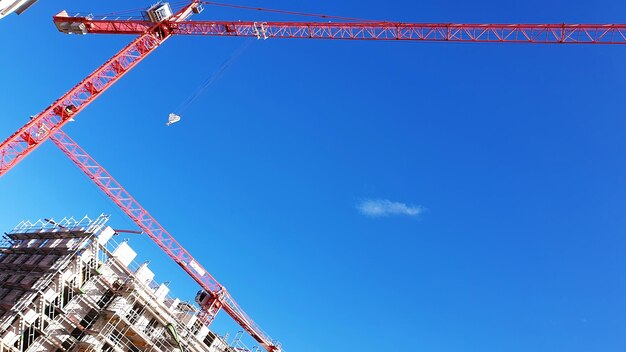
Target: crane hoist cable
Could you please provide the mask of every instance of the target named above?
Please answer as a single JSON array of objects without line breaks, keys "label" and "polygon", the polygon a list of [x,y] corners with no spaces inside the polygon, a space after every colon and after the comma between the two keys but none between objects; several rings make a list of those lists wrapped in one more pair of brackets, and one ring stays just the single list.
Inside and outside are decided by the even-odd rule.
[{"label": "crane hoist cable", "polygon": [[[386,21],[352,17],[338,16],[319,13],[311,13],[289,10],[278,9],[249,6],[234,4],[209,1],[199,1],[200,4],[204,5],[227,8],[242,10],[263,12],[297,16],[346,21],[373,22],[384,22]],[[135,9],[130,9],[100,14],[97,16],[115,16],[140,13],[146,8],[133,8]],[[170,2],[171,7],[179,7],[187,5],[190,1],[180,1],[176,2]]]},{"label": "crane hoist cable", "polygon": [[258,7],[246,6],[233,4],[221,3],[209,1],[200,1],[201,4],[220,7],[225,7],[237,9],[250,10],[264,12],[276,13],[283,14],[300,16],[307,17],[312,17],[326,19],[333,19],[347,21],[374,22],[385,22],[383,21],[375,20],[358,18],[350,17],[336,16],[323,14],[318,14],[302,12],[285,10],[264,8]]},{"label": "crane hoist cable", "polygon": [[251,38],[244,41],[232,52],[230,56],[223,61],[221,65],[206,78],[196,89],[196,90],[181,103],[174,112],[174,114],[179,116],[183,114],[191,104],[192,104],[216,82],[241,55],[249,48],[253,41]]}]

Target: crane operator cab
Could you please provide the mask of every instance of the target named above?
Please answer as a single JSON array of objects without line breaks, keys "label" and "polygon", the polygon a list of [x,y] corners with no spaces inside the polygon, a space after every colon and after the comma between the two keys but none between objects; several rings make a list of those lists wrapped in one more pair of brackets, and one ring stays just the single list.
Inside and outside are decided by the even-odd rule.
[{"label": "crane operator cab", "polygon": [[195,298],[196,303],[203,309],[220,308],[222,304],[216,295],[214,295],[204,290],[199,290]]},{"label": "crane operator cab", "polygon": [[144,13],[144,17],[151,22],[158,23],[162,21],[167,19],[173,15],[170,5],[167,2],[165,3],[158,2],[158,3],[154,5],[147,9]]},{"label": "crane operator cab", "polygon": [[195,298],[196,303],[201,307],[208,307],[212,305],[216,301],[214,297],[210,294],[204,290],[199,290]]}]

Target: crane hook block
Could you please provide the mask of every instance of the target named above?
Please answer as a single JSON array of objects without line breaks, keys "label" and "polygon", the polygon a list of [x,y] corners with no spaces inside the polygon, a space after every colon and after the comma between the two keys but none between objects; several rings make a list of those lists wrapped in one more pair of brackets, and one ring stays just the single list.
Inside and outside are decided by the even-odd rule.
[{"label": "crane hook block", "polygon": [[166,124],[166,126],[169,126],[180,121],[181,117],[179,115],[172,113],[170,113],[168,117],[168,121]]}]

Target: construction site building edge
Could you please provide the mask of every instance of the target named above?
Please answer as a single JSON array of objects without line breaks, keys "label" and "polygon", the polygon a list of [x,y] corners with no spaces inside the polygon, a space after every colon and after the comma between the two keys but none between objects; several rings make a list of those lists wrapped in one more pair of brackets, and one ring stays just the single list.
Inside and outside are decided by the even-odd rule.
[{"label": "construction site building edge", "polygon": [[229,345],[224,337],[214,334],[197,316],[199,309],[197,305],[170,297],[168,285],[154,283],[154,275],[146,263],[139,264],[134,261],[137,254],[126,240],[118,242],[115,230],[106,225],[109,217],[102,215],[94,219],[86,217],[81,219],[67,218],[56,221],[52,220],[22,221],[0,239],[0,351],[22,352],[49,351],[98,351],[133,352],[137,351],[188,352],[226,352],[241,351],[233,342]]}]

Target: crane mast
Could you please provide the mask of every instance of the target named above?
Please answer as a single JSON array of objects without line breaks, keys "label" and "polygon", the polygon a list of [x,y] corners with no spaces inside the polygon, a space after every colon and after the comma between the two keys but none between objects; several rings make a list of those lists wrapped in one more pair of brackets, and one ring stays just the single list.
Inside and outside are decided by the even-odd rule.
[{"label": "crane mast", "polygon": [[199,284],[206,294],[206,299],[199,293],[199,302],[202,310],[199,316],[208,326],[212,322],[219,310],[223,309],[247,332],[268,351],[278,351],[279,349],[272,340],[245,312],[236,302],[225,288],[198,262],[192,256],[155,218],[151,216],[147,210],[107,172],[104,168],[73,140],[61,130],[57,130],[50,138],[57,147],[81,170],[148,236],[195,281]]},{"label": "crane mast", "polygon": [[6,173],[31,152],[49,138],[119,207],[170,257],[202,287],[200,318],[209,325],[219,310],[223,309],[245,330],[268,351],[280,351],[280,347],[247,315],[224,288],[99,164],[75,142],[61,130],[63,126],[164,42],[173,35],[275,38],[370,40],[385,41],[464,42],[554,44],[626,44],[626,24],[483,24],[415,23],[365,21],[361,22],[315,22],[187,21],[190,15],[201,11],[202,1],[194,0],[170,17],[147,20],[143,18],[110,19],[102,17],[69,15],[64,10],[53,17],[55,25],[62,32],[80,34],[125,34],[138,35],[128,45],[43,111],[35,116],[0,145],[0,177]]}]

